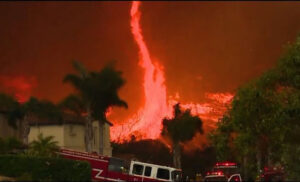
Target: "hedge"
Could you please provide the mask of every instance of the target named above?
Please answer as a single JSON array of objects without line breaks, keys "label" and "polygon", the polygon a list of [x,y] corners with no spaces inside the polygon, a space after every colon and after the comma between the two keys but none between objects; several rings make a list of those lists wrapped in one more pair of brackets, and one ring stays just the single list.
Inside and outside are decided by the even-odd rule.
[{"label": "hedge", "polygon": [[14,177],[18,179],[33,181],[91,181],[91,167],[89,163],[84,161],[77,161],[68,159],[60,158],[37,157],[33,156],[17,155],[0,155],[0,174],[5,176]]}]

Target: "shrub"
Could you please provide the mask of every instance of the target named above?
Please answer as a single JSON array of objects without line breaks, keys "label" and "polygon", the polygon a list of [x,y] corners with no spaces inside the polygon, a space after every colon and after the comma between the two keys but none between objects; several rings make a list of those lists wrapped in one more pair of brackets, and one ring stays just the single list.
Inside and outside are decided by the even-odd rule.
[{"label": "shrub", "polygon": [[24,178],[29,179],[32,181],[91,181],[91,168],[89,162],[70,160],[71,159],[57,158],[41,157],[21,155],[2,155],[0,158],[0,174],[5,176],[14,177],[22,179]]},{"label": "shrub", "polygon": [[5,154],[20,153],[27,147],[23,145],[22,142],[15,138],[13,137],[9,137],[11,138],[6,138],[4,139],[0,138],[0,154]]},{"label": "shrub", "polygon": [[56,156],[56,153],[59,149],[58,142],[53,140],[55,138],[52,136],[46,136],[45,138],[41,132],[38,136],[37,140],[34,140],[34,141],[30,143],[28,153],[29,155],[45,157],[52,157]]}]

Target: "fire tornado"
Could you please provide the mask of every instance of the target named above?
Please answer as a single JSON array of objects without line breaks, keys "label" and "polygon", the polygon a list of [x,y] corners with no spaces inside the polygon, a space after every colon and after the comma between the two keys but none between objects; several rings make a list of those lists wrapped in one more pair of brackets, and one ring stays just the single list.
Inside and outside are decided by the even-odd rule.
[{"label": "fire tornado", "polygon": [[[161,127],[161,121],[166,115],[169,111],[167,103],[166,92],[166,87],[164,84],[165,79],[162,71],[158,64],[153,64],[149,51],[143,37],[142,32],[140,25],[140,16],[141,14],[139,10],[140,2],[136,1],[133,1],[130,13],[131,17],[131,31],[139,49],[140,63],[139,61],[140,66],[144,69],[144,83],[143,83],[145,99],[145,105],[131,121],[131,122],[127,124],[127,128],[118,127],[118,132],[126,132],[126,133],[130,132],[125,130],[129,130],[134,133],[134,131],[146,130],[148,131],[139,137],[145,138],[149,138],[154,139],[158,137],[160,133]],[[115,134],[118,134],[113,132],[112,138],[114,139]],[[113,127],[112,131],[116,131]]]},{"label": "fire tornado", "polygon": [[[139,64],[144,70],[144,77],[143,84],[145,100],[144,106],[131,118],[122,125],[115,124],[111,131],[111,136],[112,140],[121,142],[129,139],[132,134],[138,139],[155,139],[159,138],[162,126],[162,121],[164,117],[170,117],[172,114],[172,105],[179,101],[175,99],[167,100],[166,88],[163,67],[157,63],[153,63],[147,46],[142,34],[142,30],[140,24],[141,13],[139,9],[141,2],[133,1],[130,12],[131,19],[130,23],[131,27],[131,32],[139,49]],[[213,116],[209,115],[215,112],[211,104],[198,104],[190,103],[181,105],[184,109],[191,108],[192,113],[206,119],[217,120],[216,114]],[[226,102],[228,102],[232,96],[231,94],[225,94],[217,94],[220,97],[216,97],[216,94],[208,94],[208,97],[213,96],[220,99],[210,98],[214,101],[215,107],[220,105],[219,101],[223,104],[224,97],[227,98]]]}]

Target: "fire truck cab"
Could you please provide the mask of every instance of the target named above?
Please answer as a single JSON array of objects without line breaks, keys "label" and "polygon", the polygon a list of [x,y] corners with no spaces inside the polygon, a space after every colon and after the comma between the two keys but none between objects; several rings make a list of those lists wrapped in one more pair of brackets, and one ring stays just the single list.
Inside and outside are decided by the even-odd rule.
[{"label": "fire truck cab", "polygon": [[132,181],[140,181],[142,178],[142,181],[180,181],[182,176],[181,175],[181,170],[179,169],[173,168],[171,167],[158,165],[147,163],[136,161],[131,161],[130,172],[129,170],[129,175],[132,176]]}]

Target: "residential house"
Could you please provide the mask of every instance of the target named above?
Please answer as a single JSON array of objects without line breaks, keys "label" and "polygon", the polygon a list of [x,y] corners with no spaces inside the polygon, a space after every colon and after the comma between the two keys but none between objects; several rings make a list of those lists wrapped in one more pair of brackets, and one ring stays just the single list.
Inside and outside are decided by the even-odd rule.
[{"label": "residential house", "polygon": [[[84,140],[85,130],[85,123],[84,118],[80,118],[70,114],[64,114],[62,121],[52,121],[45,119],[40,119],[33,117],[29,118],[30,129],[29,138],[28,136],[29,143],[36,139],[41,132],[45,136],[54,136],[54,140],[57,141],[59,146],[63,148],[67,148],[73,150],[81,151],[85,151],[85,144]],[[106,122],[103,129],[104,143],[104,150],[103,155],[110,156],[112,155],[112,149],[110,141],[110,126],[113,124]],[[99,141],[100,137],[99,133],[99,126],[98,121],[92,122],[94,134],[92,150],[94,152],[99,153]]]}]

